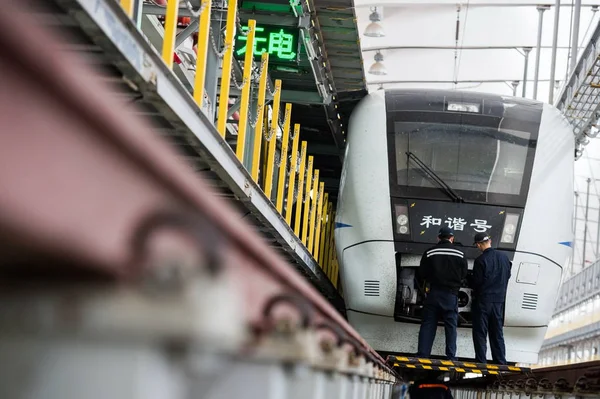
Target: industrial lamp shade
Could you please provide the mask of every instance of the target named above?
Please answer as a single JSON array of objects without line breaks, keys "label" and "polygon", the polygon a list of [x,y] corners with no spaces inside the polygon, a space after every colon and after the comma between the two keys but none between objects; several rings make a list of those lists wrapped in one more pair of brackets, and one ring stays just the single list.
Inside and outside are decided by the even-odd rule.
[{"label": "industrial lamp shade", "polygon": [[381,53],[377,52],[374,57],[375,63],[370,66],[368,73],[374,75],[387,75],[387,69],[383,63],[382,64],[383,59],[383,55]]},{"label": "industrial lamp shade", "polygon": [[371,22],[366,28],[364,34],[364,36],[371,37],[383,37],[385,36],[385,32],[382,26],[377,22]]},{"label": "industrial lamp shade", "polygon": [[375,62],[370,68],[368,72],[369,72],[369,74],[382,76],[383,75],[387,75],[387,69],[383,63],[379,62]]},{"label": "industrial lamp shade", "polygon": [[369,19],[371,22],[365,29],[364,35],[370,37],[384,37],[385,33],[382,26],[379,22],[381,21],[381,17],[376,6],[370,10],[372,11],[369,17]]}]

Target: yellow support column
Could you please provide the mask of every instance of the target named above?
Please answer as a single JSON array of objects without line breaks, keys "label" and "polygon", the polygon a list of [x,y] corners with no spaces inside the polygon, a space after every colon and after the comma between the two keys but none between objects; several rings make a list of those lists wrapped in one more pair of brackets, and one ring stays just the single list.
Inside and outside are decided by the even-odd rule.
[{"label": "yellow support column", "polygon": [[330,232],[328,251],[327,260],[327,275],[330,279],[331,281],[330,275],[332,270],[333,264],[332,259],[333,261],[333,257],[335,250],[334,240],[335,232],[335,226],[334,222],[335,218],[335,212],[332,212],[332,224]]},{"label": "yellow support column", "polygon": [[322,208],[324,192],[324,183],[322,182],[318,185],[319,189],[317,197],[317,201],[314,213],[315,213],[314,227],[313,248],[313,255],[315,259],[318,259],[319,251],[319,242],[321,222],[322,212]]},{"label": "yellow support column", "polygon": [[321,253],[321,230],[323,222],[323,203],[327,204],[328,200],[328,194],[325,195],[323,199],[324,191],[324,184],[325,183],[321,182],[319,192],[319,201],[317,205],[317,209],[316,228],[314,248],[315,248],[315,253],[314,257],[318,264],[322,267],[322,265],[319,261],[319,257]]},{"label": "yellow support column", "polygon": [[313,156],[308,156],[308,166],[306,176],[305,190],[304,209],[303,219],[302,236],[302,241],[307,248],[308,246],[308,240],[307,242],[309,224],[310,200],[311,202],[310,195],[313,178]]},{"label": "yellow support column", "polygon": [[280,164],[279,169],[276,202],[276,208],[281,215],[283,215],[283,203],[285,188],[286,173],[288,153],[288,148],[289,134],[291,122],[291,116],[292,104],[286,104],[282,142],[280,157]]},{"label": "yellow support column", "polygon": [[273,101],[273,111],[272,113],[270,127],[267,166],[265,181],[265,194],[270,200],[272,191],[273,183],[274,163],[277,138],[277,131],[279,127],[279,115],[281,91],[281,80],[276,80],[275,85],[275,93]]},{"label": "yellow support column", "polygon": [[124,10],[130,19],[131,18],[133,17],[133,13],[135,2],[135,0],[121,0],[120,2],[121,6]]},{"label": "yellow support column", "polygon": [[314,250],[313,252],[315,234],[317,205],[320,199],[319,196],[319,170],[315,170],[314,175],[314,182],[312,186],[312,192],[313,198],[311,199],[310,216],[310,220],[308,234],[308,249],[310,253],[314,255]]},{"label": "yellow support column", "polygon": [[234,37],[236,28],[237,6],[237,0],[228,0],[228,5],[226,29],[225,48],[225,52],[222,65],[222,71],[219,101],[219,110],[217,124],[217,129],[221,136],[225,137],[226,133],[227,115],[229,100],[229,96],[232,66]]},{"label": "yellow support column", "polygon": [[328,212],[330,208],[330,203],[328,200],[328,194],[325,194],[325,200],[324,200],[322,216],[321,221],[321,227],[319,237],[317,241],[319,245],[318,259],[317,260],[320,266],[324,269],[325,265],[324,258],[326,251],[326,244],[328,236],[327,234],[328,220]]},{"label": "yellow support column", "polygon": [[323,257],[323,261],[325,273],[328,275],[329,271],[330,262],[329,260],[331,252],[333,231],[333,203],[330,203],[328,212],[327,217],[326,231],[324,252]]},{"label": "yellow support column", "polygon": [[209,39],[211,11],[211,0],[201,0],[201,7],[202,11],[199,18],[199,24],[197,50],[196,75],[195,75],[193,96],[195,101],[199,108],[203,107],[205,81]]},{"label": "yellow support column", "polygon": [[301,226],[302,204],[304,189],[304,178],[306,166],[306,158],[307,142],[302,140],[301,149],[301,154],[300,167],[298,173],[298,192],[296,200],[296,212],[294,226],[294,232],[298,238],[300,236]]},{"label": "yellow support column", "polygon": [[257,114],[257,121],[254,130],[254,144],[252,160],[251,173],[253,179],[258,185],[261,147],[263,138],[262,137],[265,102],[267,78],[268,74],[268,52],[264,52],[261,57],[261,70],[258,93]]},{"label": "yellow support column", "polygon": [[293,206],[295,184],[296,176],[296,172],[298,164],[298,146],[300,126],[299,124],[295,124],[294,129],[294,133],[292,141],[292,147],[291,154],[292,158],[290,167],[288,187],[288,191],[286,209],[285,217],[287,224],[291,227],[292,208]]},{"label": "yellow support column", "polygon": [[166,11],[162,55],[163,60],[171,70],[173,65],[177,25],[178,12],[179,0],[168,0]]},{"label": "yellow support column", "polygon": [[246,46],[247,46],[244,63],[243,78],[239,116],[238,132],[236,150],[236,154],[239,160],[243,163],[244,159],[246,133],[248,125],[248,117],[250,105],[251,76],[253,67],[254,47],[254,42],[256,27],[256,20],[248,20],[248,30]]}]

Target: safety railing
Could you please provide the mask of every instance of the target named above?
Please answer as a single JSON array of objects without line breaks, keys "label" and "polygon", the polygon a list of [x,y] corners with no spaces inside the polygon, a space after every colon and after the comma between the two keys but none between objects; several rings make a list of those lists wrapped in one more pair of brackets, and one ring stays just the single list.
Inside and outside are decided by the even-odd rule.
[{"label": "safety railing", "polygon": [[[203,109],[206,92],[209,43],[222,62],[216,127],[224,141],[228,138],[228,125],[237,124],[237,135],[233,141],[235,154],[296,235],[303,243],[337,289],[339,267],[334,242],[334,228],[335,208],[324,189],[319,170],[313,167],[313,156],[307,156],[307,141],[300,141],[300,124],[291,125],[292,103],[281,104],[282,82],[275,79],[273,91],[268,76],[269,52],[262,52],[259,64],[255,63],[256,49],[255,43],[256,21],[250,19],[245,28],[240,25],[236,0],[228,0],[223,50],[218,51],[216,43],[223,37],[214,38],[211,25],[213,8],[211,0],[201,0],[200,9],[194,11],[188,1],[172,0],[155,0],[154,5],[166,7],[162,20],[164,28],[164,36],[161,49],[157,49],[166,65],[172,70],[174,62],[178,61],[177,38],[178,30],[198,27],[193,37],[196,57],[192,95],[199,109]],[[235,35],[238,29],[245,38],[246,49],[243,61],[242,82],[238,85],[234,68]],[[229,119],[234,112],[230,104],[232,82],[239,91],[239,118]],[[136,0],[121,0],[120,4],[130,19],[134,14]],[[178,16],[180,7],[184,7],[194,15],[185,19]],[[280,113],[284,116],[282,125],[280,121]]]}]

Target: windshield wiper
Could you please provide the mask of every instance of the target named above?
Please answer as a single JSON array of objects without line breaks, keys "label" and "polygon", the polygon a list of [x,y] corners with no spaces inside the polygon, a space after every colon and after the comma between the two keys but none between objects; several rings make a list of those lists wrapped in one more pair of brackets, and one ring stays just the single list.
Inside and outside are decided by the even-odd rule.
[{"label": "windshield wiper", "polygon": [[406,155],[415,162],[420,169],[424,172],[435,182],[442,187],[443,191],[455,202],[465,202],[463,198],[459,195],[442,179],[427,165],[413,153],[409,151],[410,152],[406,152]]}]

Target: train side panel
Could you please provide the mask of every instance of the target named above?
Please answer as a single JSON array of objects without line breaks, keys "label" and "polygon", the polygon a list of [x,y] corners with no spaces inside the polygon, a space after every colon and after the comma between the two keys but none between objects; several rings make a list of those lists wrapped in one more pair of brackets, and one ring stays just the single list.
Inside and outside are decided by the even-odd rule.
[{"label": "train side panel", "polygon": [[350,120],[344,165],[340,186],[340,192],[337,209],[335,237],[340,267],[341,278],[348,308],[393,317],[396,281],[395,254],[393,240],[392,222],[390,214],[390,196],[387,147],[385,99],[382,92],[377,92],[364,98],[355,109]]}]

